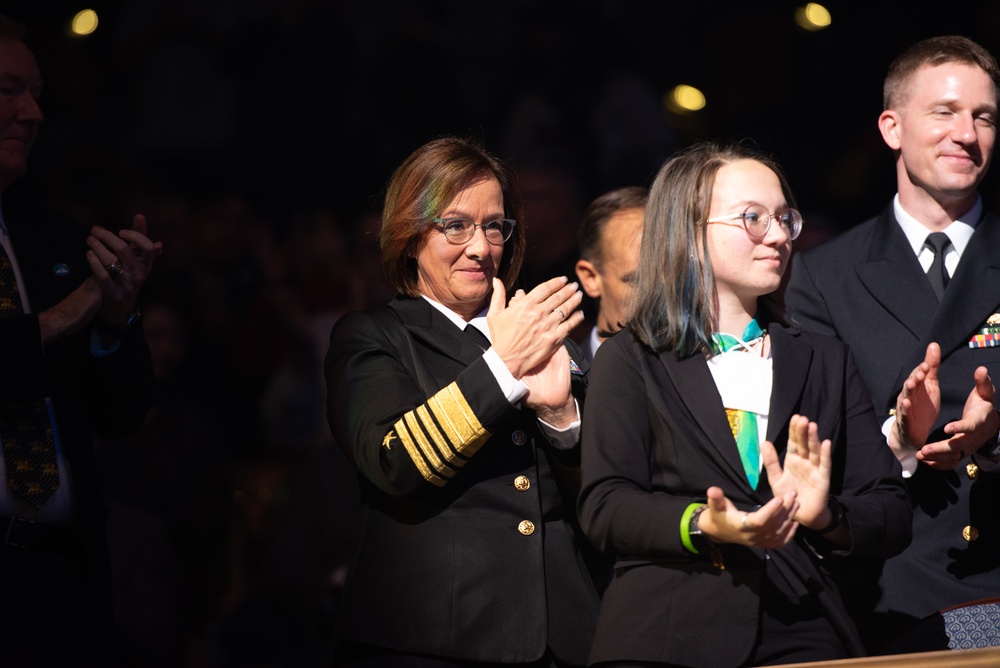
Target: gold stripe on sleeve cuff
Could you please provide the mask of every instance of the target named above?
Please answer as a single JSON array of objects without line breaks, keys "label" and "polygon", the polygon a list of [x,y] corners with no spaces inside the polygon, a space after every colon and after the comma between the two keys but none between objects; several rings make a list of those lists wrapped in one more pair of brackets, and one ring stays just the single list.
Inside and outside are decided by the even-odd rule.
[{"label": "gold stripe on sleeve cuff", "polygon": [[412,461],[424,479],[441,488],[489,438],[492,434],[483,427],[456,384],[452,383],[430,398],[426,404],[408,412],[394,424],[394,428]]},{"label": "gold stripe on sleeve cuff", "polygon": [[[414,411],[410,411],[403,417],[417,446],[427,462],[434,471],[443,477],[448,478],[452,477],[455,471],[444,462],[424,431],[431,427],[436,433],[437,429],[422,418],[421,407]],[[435,438],[431,432],[431,439]]]},{"label": "gold stripe on sleeve cuff", "polygon": [[417,408],[416,413],[428,436],[433,444],[437,446],[435,455],[439,454],[452,469],[462,468],[467,460],[456,452],[450,445],[446,438],[435,423],[426,405]]},{"label": "gold stripe on sleeve cuff", "polygon": [[424,479],[433,484],[439,487],[443,487],[447,483],[444,479],[435,474],[428,466],[416,445],[406,426],[405,418],[399,420],[395,423],[394,428],[411,459]]},{"label": "gold stripe on sleeve cuff", "polygon": [[473,456],[491,435],[481,424],[458,387],[457,382],[453,382],[433,396],[428,402],[431,413],[444,431],[455,451],[465,457]]}]

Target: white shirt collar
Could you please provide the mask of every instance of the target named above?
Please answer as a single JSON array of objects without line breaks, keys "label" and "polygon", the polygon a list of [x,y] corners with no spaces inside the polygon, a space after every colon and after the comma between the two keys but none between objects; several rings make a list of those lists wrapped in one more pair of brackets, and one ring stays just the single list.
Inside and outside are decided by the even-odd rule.
[{"label": "white shirt collar", "polygon": [[[978,194],[974,205],[965,213],[943,230],[952,242],[952,246],[959,259],[969,242],[982,216],[983,207],[981,198]],[[897,193],[893,201],[893,208],[896,219],[912,248],[915,255],[919,255],[925,243],[927,236],[931,231],[911,215],[903,209]]]},{"label": "white shirt collar", "polygon": [[489,328],[488,322],[486,317],[488,313],[489,307],[485,308],[470,321],[467,322],[455,312],[449,308],[426,295],[420,295],[434,307],[447,317],[455,326],[464,331],[467,325],[471,324],[483,333],[492,344],[492,339]]},{"label": "white shirt collar", "polygon": [[591,331],[590,336],[590,341],[591,351],[595,354],[602,342],[598,335],[598,327],[594,326]]}]

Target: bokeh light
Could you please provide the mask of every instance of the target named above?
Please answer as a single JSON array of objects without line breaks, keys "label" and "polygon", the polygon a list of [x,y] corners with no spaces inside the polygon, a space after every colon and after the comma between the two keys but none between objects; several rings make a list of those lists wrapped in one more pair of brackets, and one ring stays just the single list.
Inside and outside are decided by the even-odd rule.
[{"label": "bokeh light", "polygon": [[89,35],[97,29],[98,23],[98,17],[96,12],[91,9],[84,9],[77,13],[73,18],[71,24],[71,34],[78,36],[84,36]]},{"label": "bokeh light", "polygon": [[665,97],[665,105],[667,109],[675,113],[683,114],[698,111],[704,108],[706,104],[706,99],[704,94],[698,89],[689,85],[681,84],[672,89]]},{"label": "bokeh light", "polygon": [[795,18],[799,26],[810,31],[815,31],[830,27],[832,20],[831,14],[828,9],[822,5],[817,3],[808,3],[806,6],[797,8]]}]

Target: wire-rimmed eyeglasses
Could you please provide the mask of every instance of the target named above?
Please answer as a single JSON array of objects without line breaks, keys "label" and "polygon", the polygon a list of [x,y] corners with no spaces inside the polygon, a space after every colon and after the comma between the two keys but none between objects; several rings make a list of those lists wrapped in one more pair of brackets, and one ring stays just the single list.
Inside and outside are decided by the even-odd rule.
[{"label": "wire-rimmed eyeglasses", "polygon": [[785,208],[772,215],[764,206],[756,205],[750,205],[741,213],[716,217],[706,220],[708,224],[717,223],[740,227],[740,224],[727,222],[732,220],[741,219],[743,227],[750,238],[756,241],[763,239],[768,232],[772,219],[776,219],[783,228],[791,241],[795,240],[801,232],[803,223],[802,215],[798,210],[791,208]]},{"label": "wire-rimmed eyeglasses", "polygon": [[493,245],[502,245],[511,237],[516,221],[512,219],[498,219],[479,224],[464,218],[435,218],[431,221],[438,224],[448,243],[457,245],[469,241],[474,235],[477,227],[482,229],[487,242]]}]

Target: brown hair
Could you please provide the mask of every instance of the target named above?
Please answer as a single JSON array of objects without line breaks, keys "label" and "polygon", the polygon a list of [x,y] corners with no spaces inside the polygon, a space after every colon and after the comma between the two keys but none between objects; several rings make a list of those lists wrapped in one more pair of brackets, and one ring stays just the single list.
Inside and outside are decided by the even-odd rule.
[{"label": "brown hair", "polygon": [[[713,142],[697,144],[676,154],[661,167],[650,189],[649,200],[645,212],[634,304],[628,323],[641,341],[656,351],[673,349],[680,358],[710,349],[711,333],[717,329],[714,276],[709,258],[705,227],[711,204],[715,177],[721,166],[741,160],[756,160],[776,173],[788,206],[796,206],[790,187],[779,165],[767,155],[745,143],[736,143],[723,146]],[[760,299],[772,318],[784,322],[784,310],[778,292]]]},{"label": "brown hair", "polygon": [[645,208],[649,192],[647,188],[639,186],[629,186],[610,191],[598,197],[588,206],[583,215],[578,238],[581,258],[591,262],[600,270],[602,260],[601,245],[602,236],[609,220],[620,211]]},{"label": "brown hair", "polygon": [[475,141],[449,136],[432,140],[415,151],[395,170],[388,185],[383,209],[380,245],[383,268],[390,285],[400,293],[413,297],[418,296],[416,262],[413,256],[418,240],[458,193],[484,178],[495,177],[500,185],[504,201],[504,215],[517,221],[510,239],[505,243],[497,277],[501,279],[508,291],[512,290],[523,261],[526,247],[522,205],[513,174],[506,165]]},{"label": "brown hair", "polygon": [[908,92],[907,87],[913,75],[923,67],[932,67],[950,63],[959,63],[982,69],[992,80],[996,89],[1000,92],[1000,70],[994,57],[984,48],[977,43],[963,36],[948,35],[929,38],[916,43],[895,59],[890,66],[883,87],[883,105],[886,110],[903,105]]}]

